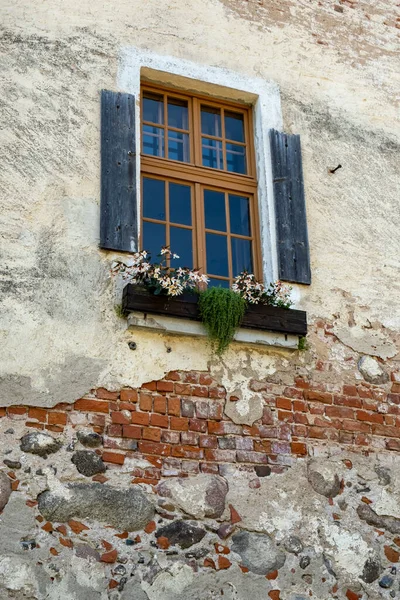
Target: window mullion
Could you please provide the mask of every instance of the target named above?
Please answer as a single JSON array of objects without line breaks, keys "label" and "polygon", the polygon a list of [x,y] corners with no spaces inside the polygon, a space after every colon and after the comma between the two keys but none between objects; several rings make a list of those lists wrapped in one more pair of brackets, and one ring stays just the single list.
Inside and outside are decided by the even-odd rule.
[{"label": "window mullion", "polygon": [[232,255],[231,242],[230,218],[229,203],[229,192],[225,192],[225,204],[226,220],[227,242],[228,262],[229,274],[229,278],[232,283],[233,275]]},{"label": "window mullion", "polygon": [[205,231],[204,214],[203,199],[202,195],[203,191],[202,187],[199,183],[195,183],[194,190],[195,219],[197,250],[197,260],[196,267],[201,269],[203,273],[207,272],[206,262],[205,239]]}]

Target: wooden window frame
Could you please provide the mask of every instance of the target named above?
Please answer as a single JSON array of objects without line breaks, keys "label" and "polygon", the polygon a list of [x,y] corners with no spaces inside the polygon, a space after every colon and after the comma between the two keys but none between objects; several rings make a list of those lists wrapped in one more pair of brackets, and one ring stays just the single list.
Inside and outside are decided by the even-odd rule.
[{"label": "wooden window frame", "polygon": [[[226,101],[222,101],[200,94],[193,95],[183,93],[167,87],[145,83],[141,86],[141,108],[145,92],[162,95],[166,104],[167,96],[188,102],[189,143],[190,162],[183,162],[162,157],[155,157],[141,152],[141,177],[151,177],[191,185],[193,190],[192,201],[193,261],[195,267],[206,274],[206,231],[205,227],[202,190],[206,188],[225,192],[226,202],[229,194],[238,195],[247,195],[249,200],[253,266],[253,271],[258,280],[262,280],[262,269],[259,216],[258,211],[256,168],[254,147],[252,106]],[[200,109],[201,105],[219,108],[225,110],[242,113],[244,117],[247,174],[240,174],[220,169],[202,166],[202,161]],[[166,121],[166,112],[164,107],[164,142],[166,148],[168,144],[167,130],[170,129]],[[231,244],[228,244],[229,273],[232,274]],[[229,280],[232,284],[232,277],[223,277],[207,274],[214,279]],[[227,230],[224,234],[230,237],[228,212],[226,212]],[[143,223],[143,199],[142,197],[140,222]],[[142,249],[142,227],[141,225],[139,240]],[[227,139],[222,134],[223,146]],[[244,237],[233,233],[233,237]],[[141,118],[141,132],[143,123]]]}]

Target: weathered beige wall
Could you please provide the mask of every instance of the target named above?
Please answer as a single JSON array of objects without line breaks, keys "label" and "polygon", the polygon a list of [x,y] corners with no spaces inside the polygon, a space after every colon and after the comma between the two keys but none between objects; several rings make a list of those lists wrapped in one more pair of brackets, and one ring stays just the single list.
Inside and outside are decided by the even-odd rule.
[{"label": "weathered beige wall", "polygon": [[[114,314],[114,283],[107,277],[111,257],[97,248],[99,200],[99,89],[117,87],[121,49],[132,46],[275,81],[280,86],[285,130],[302,134],[313,284],[299,291],[299,307],[308,310],[310,320],[319,317],[335,324],[337,336],[359,353],[396,356],[400,324],[399,297],[400,214],[397,195],[399,126],[396,99],[398,88],[398,32],[395,1],[358,2],[265,2],[224,0],[128,1],[101,3],[49,0],[42,3],[2,0],[2,145],[1,200],[2,305],[0,327],[2,355],[0,393],[1,403],[53,404],[73,400],[94,386],[137,385],[146,380],[158,378],[171,369],[205,369],[210,355],[202,340],[176,340],[150,334],[126,332],[126,323]],[[260,373],[282,360],[275,352],[253,352]],[[312,370],[319,347],[315,341],[314,352],[299,360]],[[237,361],[246,361],[246,348],[235,351]],[[139,350],[131,353],[126,342],[135,339]],[[327,171],[340,162],[344,167],[333,176]]]}]

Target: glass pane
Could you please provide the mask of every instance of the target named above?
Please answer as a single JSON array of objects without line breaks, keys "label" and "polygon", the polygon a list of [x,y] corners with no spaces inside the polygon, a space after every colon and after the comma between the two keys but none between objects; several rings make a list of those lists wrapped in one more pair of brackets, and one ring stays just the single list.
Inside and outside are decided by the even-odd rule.
[{"label": "glass pane", "polygon": [[158,127],[143,125],[143,153],[149,155],[161,157],[164,157],[164,130]]},{"label": "glass pane", "polygon": [[220,109],[211,107],[201,106],[201,132],[204,134],[219,137],[221,137],[221,120]]},{"label": "glass pane", "polygon": [[225,232],[226,230],[225,194],[222,192],[218,192],[211,190],[204,190],[204,203],[205,223],[206,229],[211,229]]},{"label": "glass pane", "polygon": [[165,225],[143,221],[143,249],[151,253],[151,262],[159,263],[161,259],[158,255],[162,247],[166,245],[166,229]]},{"label": "glass pane", "polygon": [[169,186],[169,198],[170,222],[179,224],[190,225],[192,224],[191,213],[191,190],[190,186],[180,184],[170,183]]},{"label": "glass pane", "polygon": [[179,255],[179,259],[171,260],[171,266],[174,268],[178,268],[179,266],[193,268],[193,259],[192,236],[192,230],[170,226],[170,248],[172,252]]},{"label": "glass pane", "polygon": [[227,245],[227,237],[220,235],[207,233],[206,236],[207,274],[210,274],[224,276],[229,277],[229,275]]},{"label": "glass pane", "polygon": [[230,225],[231,233],[248,236],[251,236],[250,226],[249,203],[249,198],[230,194],[229,197]]},{"label": "glass pane", "polygon": [[168,130],[168,159],[175,160],[183,162],[189,162],[189,135],[187,134],[177,132]]},{"label": "glass pane", "polygon": [[246,172],[245,147],[233,144],[226,143],[226,152],[227,170],[231,172],[245,174]]},{"label": "glass pane", "polygon": [[223,169],[223,165],[222,142],[220,141],[206,138],[202,138],[202,162],[203,166],[213,168]]},{"label": "glass pane", "polygon": [[232,140],[240,142],[244,142],[244,127],[243,114],[225,111],[225,135],[226,139]]},{"label": "glass pane", "polygon": [[165,182],[161,180],[148,178],[143,178],[143,217],[166,221],[165,200]]},{"label": "glass pane", "polygon": [[172,98],[168,98],[168,126],[173,127],[180,129],[184,129],[188,130],[188,105],[187,101]]},{"label": "glass pane", "polygon": [[253,268],[251,254],[251,241],[237,238],[231,238],[232,250],[232,260],[233,276],[235,277],[244,270],[253,273]]},{"label": "glass pane", "polygon": [[163,96],[157,94],[145,93],[143,100],[143,121],[149,121],[153,123],[164,124],[163,103]]},{"label": "glass pane", "polygon": [[209,278],[209,282],[208,286],[211,287],[218,287],[229,288],[230,286],[230,282],[227,280],[218,279],[214,278]]}]

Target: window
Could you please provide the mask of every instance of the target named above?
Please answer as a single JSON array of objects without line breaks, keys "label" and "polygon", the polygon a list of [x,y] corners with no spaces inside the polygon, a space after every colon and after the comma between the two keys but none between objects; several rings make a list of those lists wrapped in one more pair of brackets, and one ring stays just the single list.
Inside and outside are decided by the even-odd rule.
[{"label": "window", "polygon": [[210,277],[210,284],[229,287],[234,277],[244,270],[252,272],[261,279],[261,268],[254,154],[252,134],[252,116],[250,107],[215,101],[207,97],[193,96],[147,85],[142,87],[141,100],[141,171],[142,183],[141,248],[150,251],[154,261],[162,245],[168,245],[180,258],[173,262],[173,267],[183,266],[200,269]]}]

